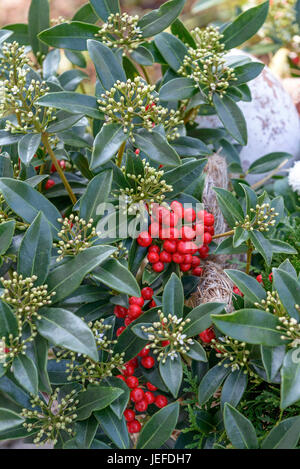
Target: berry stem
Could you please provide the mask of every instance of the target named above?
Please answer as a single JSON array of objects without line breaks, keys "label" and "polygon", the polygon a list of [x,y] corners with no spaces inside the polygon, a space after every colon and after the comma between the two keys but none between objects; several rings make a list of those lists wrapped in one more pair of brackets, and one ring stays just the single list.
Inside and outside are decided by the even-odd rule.
[{"label": "berry stem", "polygon": [[141,65],[140,66],[142,70],[147,83],[150,85],[151,85],[151,81],[148,73],[145,66]]},{"label": "berry stem", "polygon": [[217,234],[213,236],[212,235],[212,239],[217,239],[223,237],[231,236],[234,235],[234,230],[230,230],[230,231],[219,234]]},{"label": "berry stem", "polygon": [[117,166],[120,167],[121,167],[123,156],[125,149],[126,145],[126,141],[124,141],[120,147],[118,152],[117,161]]},{"label": "berry stem", "polygon": [[76,197],[72,190],[71,186],[66,178],[64,173],[59,164],[52,149],[49,140],[48,135],[45,131],[45,133],[42,133],[42,141],[47,151],[51,158],[52,162],[54,165],[66,189],[73,204],[74,205],[77,201]]}]

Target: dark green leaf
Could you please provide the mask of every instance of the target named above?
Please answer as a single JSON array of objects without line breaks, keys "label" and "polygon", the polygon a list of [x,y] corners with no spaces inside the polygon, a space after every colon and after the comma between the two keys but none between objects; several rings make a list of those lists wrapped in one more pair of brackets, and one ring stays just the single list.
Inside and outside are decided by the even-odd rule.
[{"label": "dark green leaf", "polygon": [[6,222],[0,224],[0,255],[3,255],[7,250],[11,244],[13,238],[15,227],[15,222],[16,221],[13,220]]},{"label": "dark green leaf", "polygon": [[269,347],[261,346],[261,354],[262,360],[265,370],[267,376],[268,382],[273,382],[276,377],[282,365],[284,359],[285,353],[285,345],[274,347]]},{"label": "dark green leaf", "polygon": [[183,313],[184,295],[182,283],[176,274],[172,273],[170,278],[166,284],[164,288],[162,301],[163,303],[163,311],[166,318],[170,313],[172,317],[173,315],[177,316],[177,318],[181,318]]},{"label": "dark green leaf", "polygon": [[93,178],[89,183],[87,187],[86,191],[80,200],[80,217],[87,221],[91,218],[95,218],[97,211],[98,206],[103,203],[107,200],[111,192],[111,187],[113,175],[113,170],[105,170]]},{"label": "dark green leaf", "polygon": [[109,287],[121,293],[124,293],[130,296],[141,296],[140,289],[135,278],[128,269],[115,259],[109,259],[100,266],[93,275],[95,279],[103,283]]},{"label": "dark green leaf", "polygon": [[272,429],[264,439],[261,445],[261,449],[293,449],[296,447],[300,437],[300,416],[295,416],[282,421]]},{"label": "dark green leaf", "polygon": [[223,366],[216,365],[208,371],[204,376],[201,381],[198,390],[198,400],[200,405],[205,404],[213,395],[219,388],[226,377],[230,373],[230,369]]},{"label": "dark green leaf", "polygon": [[112,387],[101,386],[97,385],[90,385],[86,391],[79,393],[78,398],[79,402],[76,409],[77,416],[77,420],[84,420],[90,417],[92,412],[101,410],[108,406],[124,392],[121,389]]},{"label": "dark green leaf", "polygon": [[113,442],[118,448],[123,449],[128,449],[129,445],[129,437],[126,423],[124,415],[120,421],[110,408],[107,408],[100,411],[95,412],[95,416],[104,432]]},{"label": "dark green leaf", "polygon": [[93,8],[96,13],[104,22],[107,21],[108,17],[112,14],[120,13],[120,9],[119,0],[89,0]]},{"label": "dark green leaf", "polygon": [[269,240],[265,237],[263,233],[257,230],[254,230],[249,232],[250,239],[252,242],[256,250],[261,254],[265,261],[267,265],[270,265],[272,260],[272,245]]},{"label": "dark green leaf", "polygon": [[95,138],[91,162],[89,167],[93,170],[104,164],[110,160],[118,151],[120,147],[127,139],[128,135],[124,133],[123,126],[117,123],[110,123],[112,124],[104,125]]},{"label": "dark green leaf", "polygon": [[281,409],[285,409],[299,401],[300,401],[300,357],[299,348],[296,348],[289,351],[284,358],[283,365],[281,369],[281,403],[280,405]]},{"label": "dark green leaf", "polygon": [[196,307],[187,315],[185,319],[190,319],[190,322],[184,327],[183,332],[188,337],[192,337],[197,335],[212,325],[212,321],[211,314],[219,314],[224,311],[225,304],[216,302],[210,302],[208,303],[202,304]]},{"label": "dark green leaf", "polygon": [[225,272],[234,283],[238,287],[248,300],[254,303],[261,303],[261,299],[262,300],[266,299],[266,293],[264,289],[260,283],[254,278],[241,271],[232,269],[226,269]]},{"label": "dark green leaf", "polygon": [[175,402],[168,405],[157,412],[152,416],[144,426],[140,434],[137,445],[137,449],[156,449],[161,447],[168,439],[171,435],[176,426],[179,414],[179,402]]},{"label": "dark green leaf", "polygon": [[99,119],[103,119],[103,115],[98,109],[98,105],[97,100],[95,97],[73,92],[69,91],[60,91],[62,92],[49,93],[44,96],[38,100],[38,104],[42,106],[48,107],[52,107],[66,111],[76,114],[82,114],[92,118]]},{"label": "dark green leaf", "polygon": [[231,404],[234,408],[238,405],[247,387],[248,380],[247,373],[242,369],[231,372],[225,381],[223,385],[221,396],[221,402],[222,408],[227,403]]},{"label": "dark green leaf", "polygon": [[157,132],[150,132],[143,128],[142,130],[134,134],[135,142],[136,146],[149,157],[149,158],[157,163],[169,166],[176,166],[181,164],[180,159],[178,155],[175,150],[171,147],[167,141],[162,135]]},{"label": "dark green leaf", "polygon": [[255,160],[249,167],[247,172],[253,174],[259,174],[271,171],[278,167],[283,161],[291,158],[293,156],[289,153],[281,152],[274,152],[263,156]]},{"label": "dark green leaf", "polygon": [[235,102],[229,97],[225,95],[221,98],[216,92],[213,97],[213,102],[219,117],[224,126],[229,133],[235,140],[242,145],[247,145],[247,125],[244,116],[242,112]]},{"label": "dark green leaf", "polygon": [[278,293],[280,300],[288,313],[292,317],[299,321],[300,317],[299,310],[294,305],[300,305],[300,291],[299,284],[295,278],[290,274],[282,270],[278,269],[274,269],[273,271],[274,285]]},{"label": "dark green leaf", "polygon": [[169,26],[173,23],[173,22],[179,15],[182,10],[186,0],[171,0],[166,2],[157,10],[153,10],[144,16],[139,20],[138,26],[142,29],[143,34],[144,38],[153,36],[163,31]]},{"label": "dark green leaf", "polygon": [[19,426],[20,425],[24,422],[24,419],[21,417],[16,413],[11,410],[3,408],[0,408],[0,432],[6,431]]},{"label": "dark green leaf", "polygon": [[18,354],[18,356],[14,359],[13,364],[13,370],[14,376],[18,383],[27,391],[31,394],[37,395],[38,391],[38,375],[36,367],[33,361],[28,357],[26,355]]},{"label": "dark green leaf", "polygon": [[111,49],[105,45],[97,41],[93,40],[89,40],[87,44],[89,54],[94,64],[96,69],[97,75],[102,85],[105,90],[110,90],[119,79],[122,82],[126,82],[126,77],[125,73],[118,60],[117,56],[113,53]]},{"label": "dark green leaf", "polygon": [[187,49],[185,45],[177,38],[168,33],[164,32],[155,37],[154,41],[156,46],[160,53],[166,61],[169,66],[176,72],[181,67],[184,58],[187,53]]},{"label": "dark green leaf", "polygon": [[160,360],[159,365],[159,370],[162,378],[165,384],[175,399],[177,396],[181,385],[183,374],[182,363],[180,354],[177,354],[177,357],[173,357],[167,356],[166,361]]},{"label": "dark green leaf", "polygon": [[31,133],[23,136],[21,140],[18,143],[18,150],[19,156],[22,162],[27,166],[29,165],[36,152],[40,145],[41,141],[41,134]]},{"label": "dark green leaf", "polygon": [[169,81],[162,86],[160,90],[159,96],[160,100],[165,101],[177,101],[190,98],[196,91],[196,85],[194,80],[190,78],[176,78]]},{"label": "dark green leaf", "polygon": [[34,54],[37,55],[37,53],[46,54],[48,50],[47,46],[39,41],[38,34],[45,29],[49,28],[49,21],[50,23],[49,14],[49,0],[31,0],[28,18],[28,29],[30,41]]},{"label": "dark green leaf", "polygon": [[99,26],[82,22],[76,21],[71,21],[73,22],[59,24],[51,28],[45,30],[38,35],[39,39],[46,44],[52,47],[69,49],[77,51],[83,51],[87,50],[87,39],[94,39],[95,35],[99,30]]},{"label": "dark green leaf", "polygon": [[227,403],[224,407],[224,421],[226,432],[231,442],[236,449],[258,449],[258,442],[255,430],[251,422],[233,407]]}]

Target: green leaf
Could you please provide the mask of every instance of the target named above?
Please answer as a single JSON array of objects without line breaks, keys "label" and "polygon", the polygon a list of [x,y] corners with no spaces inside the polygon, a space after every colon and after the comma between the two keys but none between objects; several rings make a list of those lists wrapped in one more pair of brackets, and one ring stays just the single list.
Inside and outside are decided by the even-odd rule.
[{"label": "green leaf", "polygon": [[33,361],[28,357],[26,355],[18,354],[18,356],[14,359],[13,364],[13,370],[14,376],[18,383],[27,391],[31,394],[36,395],[38,394],[38,375],[36,367]]},{"label": "green leaf", "polygon": [[277,375],[282,365],[285,355],[285,348],[286,350],[285,344],[281,346],[273,347],[269,347],[261,346],[261,355],[268,382],[272,382]]},{"label": "green leaf", "polygon": [[261,254],[265,261],[267,265],[270,265],[272,261],[272,245],[269,240],[265,238],[264,234],[257,230],[254,230],[249,232],[250,239],[252,242],[256,250]]},{"label": "green leaf", "polygon": [[6,222],[0,224],[0,255],[3,255],[7,250],[10,246],[13,238],[15,227],[15,222],[16,221],[13,220]]},{"label": "green leaf", "polygon": [[216,92],[213,96],[213,102],[218,116],[226,129],[229,133],[236,141],[242,145],[247,145],[247,125],[244,116],[242,112],[236,103],[229,97],[225,95],[221,98]]},{"label": "green leaf", "polygon": [[69,91],[60,91],[62,92],[48,93],[36,102],[41,106],[52,107],[66,111],[70,113],[77,114],[82,114],[92,118],[99,119],[99,120],[103,119],[103,114],[99,111],[98,106],[97,100],[95,97],[73,92]]},{"label": "green leaf", "polygon": [[192,359],[192,360],[197,361],[203,362],[207,362],[207,358],[206,353],[204,349],[201,344],[197,341],[194,341],[193,344],[189,344],[189,349],[186,353],[186,355]]},{"label": "green leaf", "polygon": [[81,252],[66,262],[53,269],[50,273],[47,279],[48,289],[49,292],[56,292],[56,293],[52,301],[60,301],[72,293],[81,283],[85,276],[100,264],[107,260],[116,249],[111,246],[93,246]]},{"label": "green leaf", "polygon": [[59,80],[61,87],[67,91],[75,91],[78,86],[84,79],[88,78],[87,74],[80,70],[74,69],[70,70],[68,70],[63,73],[59,76]]},{"label": "green leaf", "polygon": [[28,31],[28,24],[18,23],[16,24],[10,24],[5,26],[5,30],[8,30],[13,32],[13,34],[8,37],[7,42],[11,43],[15,41],[19,43],[19,45],[25,45],[27,46],[30,42]]},{"label": "green leaf", "polygon": [[160,100],[165,101],[177,101],[190,98],[196,91],[196,85],[194,80],[190,78],[176,78],[169,81],[162,86],[160,90],[159,95]]},{"label": "green leaf", "polygon": [[272,246],[272,250],[273,254],[279,253],[292,254],[297,254],[297,250],[287,243],[283,241],[275,239],[270,239],[270,242]]},{"label": "green leaf", "polygon": [[300,291],[299,284],[296,279],[290,274],[282,270],[278,269],[273,269],[273,280],[276,291],[277,290],[280,300],[288,313],[292,317],[299,321],[300,317],[299,311],[296,309],[295,305],[300,305]]},{"label": "green leaf", "polygon": [[168,405],[157,412],[153,415],[143,427],[138,440],[137,445],[137,449],[156,449],[161,447],[168,439],[171,435],[176,426],[179,414],[179,402],[175,402]]},{"label": "green leaf", "polygon": [[7,304],[2,301],[0,301],[0,338],[5,337],[7,340],[9,336],[11,333],[13,337],[17,337],[18,333],[18,325],[17,320],[15,315]]},{"label": "green leaf", "polygon": [[60,226],[57,220],[61,216],[60,213],[52,203],[45,197],[25,182],[8,178],[0,178],[0,189],[6,202],[13,211],[27,222],[31,224],[41,210],[51,227],[51,232],[55,235]]},{"label": "green leaf", "polygon": [[86,3],[79,8],[74,15],[72,19],[75,21],[79,21],[93,24],[97,22],[99,18],[98,17],[95,13],[90,3]]},{"label": "green leaf", "polygon": [[100,18],[105,22],[106,22],[110,14],[113,14],[120,13],[120,9],[119,0],[89,0],[91,5],[92,5],[93,9],[99,17]]},{"label": "green leaf", "polygon": [[259,303],[266,298],[266,293],[264,289],[260,283],[253,277],[241,271],[232,269],[226,269],[225,272],[234,283],[241,291],[245,295],[246,299],[247,299],[253,303]]},{"label": "green leaf", "polygon": [[174,36],[168,33],[164,32],[159,34],[159,35],[155,37],[154,42],[158,50],[172,70],[176,71],[181,67],[184,58],[187,53],[187,49],[183,42]]},{"label": "green leaf", "polygon": [[219,316],[212,315],[213,322],[223,333],[235,339],[252,344],[259,344],[271,347],[284,344],[281,338],[282,333],[275,328],[280,324],[277,318],[273,314],[257,309],[243,309],[230,314],[218,315]]},{"label": "green leaf", "polygon": [[33,51],[36,56],[38,53],[42,54],[46,54],[48,51],[48,47],[44,44],[40,42],[38,38],[38,34],[49,27],[50,18],[49,17],[49,0],[31,0],[28,18],[28,30],[30,41],[31,46]]},{"label": "green leaf", "polygon": [[[211,155],[213,153],[200,139],[187,136],[182,136],[172,141],[172,146],[181,157],[195,157]],[[183,163],[186,164],[188,163]]]},{"label": "green leaf", "polygon": [[48,362],[48,342],[43,337],[38,334],[35,338],[33,342],[33,346],[38,375],[39,386],[39,390],[43,392],[51,393],[51,387],[50,380],[48,374],[47,368]]},{"label": "green leaf", "polygon": [[103,431],[112,441],[118,448],[123,449],[128,449],[129,445],[129,437],[126,423],[124,415],[120,421],[114,413],[109,407],[100,411],[95,412],[95,416],[99,423]]},{"label": "green leaf", "polygon": [[110,90],[119,79],[122,82],[126,82],[126,76],[124,71],[117,57],[110,48],[100,42],[93,40],[89,40],[87,43],[89,54],[95,66],[96,72],[99,79],[102,85],[105,90]]},{"label": "green leaf", "polygon": [[42,318],[36,322],[37,328],[39,333],[52,344],[66,348],[69,350],[87,355],[95,361],[98,361],[98,354],[94,337],[89,327],[78,317],[72,313],[62,308],[56,308],[44,307],[38,311]]},{"label": "green leaf", "polygon": [[111,192],[111,188],[113,177],[113,170],[106,170],[101,172],[97,175],[90,181],[84,194],[80,200],[80,212],[79,216],[85,220],[94,219],[96,215],[97,207],[101,204],[105,202],[108,198]]},{"label": "green leaf", "polygon": [[177,18],[181,12],[185,3],[185,0],[172,0],[165,2],[158,10],[153,10],[141,18],[138,23],[138,27],[142,28],[143,36],[145,38],[153,36],[163,31],[171,25]]},{"label": "green leaf", "polygon": [[21,417],[16,413],[11,410],[3,408],[0,408],[0,432],[6,431],[16,427],[24,423],[24,419]]},{"label": "green leaf", "polygon": [[296,416],[284,420],[274,427],[268,434],[264,439],[261,445],[261,449],[293,449],[296,447],[300,437],[300,416]]},{"label": "green leaf", "polygon": [[197,47],[196,43],[193,37],[183,23],[178,17],[173,23],[171,26],[171,31],[173,35],[177,37],[185,44],[186,44],[194,49],[198,48]]},{"label": "green leaf", "polygon": [[131,54],[131,58],[137,63],[145,66],[149,66],[153,65],[154,59],[153,55],[152,54],[149,50],[142,46],[138,46]]},{"label": "green leaf", "polygon": [[151,159],[157,163],[162,164],[168,166],[176,166],[181,164],[180,158],[176,152],[169,144],[163,136],[157,132],[150,132],[144,128],[139,131],[134,133],[135,145]]},{"label": "green leaf", "polygon": [[242,84],[243,84],[257,77],[261,72],[265,66],[266,65],[260,62],[250,62],[243,65],[234,68],[235,77],[238,79],[233,82],[235,86]]},{"label": "green leaf", "polygon": [[19,156],[22,162],[27,166],[29,165],[41,143],[41,134],[31,133],[23,136],[22,138],[18,143],[18,150]]},{"label": "green leaf", "polygon": [[87,39],[94,39],[95,35],[99,30],[99,26],[82,22],[76,21],[70,21],[72,22],[59,24],[51,28],[45,30],[38,35],[38,37],[41,41],[50,46],[53,47],[78,51],[83,51],[87,50]]},{"label": "green leaf", "polygon": [[249,238],[249,232],[240,226],[236,226],[234,230],[233,241],[233,247],[236,248],[245,243]]},{"label": "green leaf", "polygon": [[23,277],[31,277],[35,275],[38,277],[35,285],[42,285],[47,277],[50,265],[50,261],[52,248],[52,237],[50,227],[44,215],[40,211],[39,213],[27,231],[22,240],[18,255],[18,273],[23,275]]},{"label": "green leaf", "polygon": [[293,156],[289,153],[283,152],[273,152],[255,160],[255,162],[250,165],[247,172],[253,174],[259,174],[271,171],[278,167],[283,161],[291,158]]},{"label": "green leaf", "polygon": [[211,314],[217,315],[224,311],[225,304],[217,302],[211,302],[203,304],[196,307],[186,316],[185,320],[190,318],[190,322],[184,327],[182,332],[188,336],[186,337],[192,337],[197,335],[212,325],[212,321]]},{"label": "green leaf", "polygon": [[80,421],[76,422],[74,431],[75,433],[75,438],[68,440],[64,446],[64,449],[89,449],[92,444],[99,425],[97,421],[93,415],[90,418],[84,421]]},{"label": "green leaf", "polygon": [[283,365],[281,369],[281,402],[280,406],[282,410],[283,410],[299,401],[300,399],[300,357],[299,348],[289,351],[284,358]]},{"label": "green leaf", "polygon": [[244,370],[240,369],[233,372],[229,374],[224,383],[221,394],[221,403],[222,409],[226,403],[228,403],[235,407],[238,405],[247,387],[248,380],[247,373],[245,374]]},{"label": "green leaf", "polygon": [[176,354],[178,355],[174,357],[167,356],[166,361],[160,360],[159,364],[159,368],[160,374],[164,383],[171,393],[174,398],[176,398],[178,394],[181,384],[183,375],[183,371],[181,358],[180,354]]},{"label": "green leaf", "polygon": [[141,294],[140,289],[137,282],[135,278],[129,270],[118,261],[115,259],[109,259],[100,266],[93,275],[94,278],[103,283],[110,288],[119,292],[124,293],[130,296],[135,296],[139,297]]},{"label": "green leaf", "polygon": [[268,13],[269,2],[267,0],[266,2],[248,10],[242,13],[228,26],[221,32],[223,36],[222,41],[225,45],[225,49],[229,50],[240,45],[249,39],[256,34],[265,21]]},{"label": "green leaf", "polygon": [[182,283],[176,274],[172,273],[170,278],[166,284],[164,288],[162,301],[163,305],[163,311],[166,318],[169,314],[177,316],[177,318],[181,318],[183,313],[184,299],[184,295]]},{"label": "green leaf", "polygon": [[119,419],[121,419],[126,408],[128,404],[130,395],[130,388],[128,388],[127,384],[120,379],[112,376],[107,378],[101,383],[104,385],[108,384],[106,385],[116,388],[121,388],[122,392],[122,394],[109,405],[111,409]]},{"label": "green leaf", "polygon": [[198,400],[200,405],[204,405],[213,395],[219,388],[226,377],[230,372],[230,368],[226,368],[222,365],[216,365],[208,371],[204,376],[201,381],[198,390]]},{"label": "green leaf", "polygon": [[215,187],[212,189],[216,192],[219,205],[224,216],[231,227],[234,227],[236,221],[244,221],[244,215],[243,210],[241,206],[235,196],[230,192],[224,189]]},{"label": "green leaf", "polygon": [[123,126],[117,123],[110,123],[112,124],[104,125],[95,138],[90,166],[92,170],[96,169],[110,160],[118,151],[120,147],[127,139],[128,135],[124,133]]},{"label": "green leaf", "polygon": [[236,449],[258,449],[258,442],[255,430],[251,422],[233,407],[230,404],[226,403],[224,407],[224,421],[226,432],[231,442]]},{"label": "green leaf", "polygon": [[77,420],[84,420],[90,417],[92,412],[101,410],[108,406],[124,392],[121,389],[112,387],[101,386],[97,385],[89,385],[87,390],[79,393],[78,398],[79,402],[76,409],[77,416]]}]

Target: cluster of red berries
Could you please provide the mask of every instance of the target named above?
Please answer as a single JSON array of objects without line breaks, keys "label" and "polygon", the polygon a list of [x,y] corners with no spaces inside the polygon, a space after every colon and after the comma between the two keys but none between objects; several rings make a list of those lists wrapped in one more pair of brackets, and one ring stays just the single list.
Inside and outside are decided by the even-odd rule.
[{"label": "cluster of red berries", "polygon": [[114,313],[118,319],[119,318],[124,319],[124,326],[119,327],[116,333],[119,338],[121,333],[125,330],[128,325],[140,316],[143,312],[143,307],[146,306],[151,309],[157,305],[153,299],[154,293],[152,287],[146,287],[141,290],[142,297],[129,297],[129,306],[128,308],[118,305],[114,309]]},{"label": "cluster of red berries", "polygon": [[[145,413],[147,410],[149,405],[153,404],[160,408],[165,407],[168,403],[167,398],[163,395],[155,395],[154,393],[158,388],[149,382],[146,382],[146,386],[140,385],[138,377],[134,376],[134,374],[139,365],[138,357],[136,357],[125,364],[125,369],[121,372],[124,373],[116,376],[123,380],[130,389],[130,402],[127,408],[124,412],[124,416],[126,420],[129,433],[138,433],[141,429],[141,423],[136,418],[136,412],[141,413]],[[139,353],[138,356],[141,357],[141,364],[146,368],[152,368],[154,365],[154,361],[153,357],[149,356],[149,349],[144,347]],[[133,409],[129,408],[133,406]]]},{"label": "cluster of red berries", "polygon": [[212,327],[210,327],[199,334],[199,337],[205,344],[209,344],[212,340],[216,338],[214,331]]},{"label": "cluster of red berries", "polygon": [[[165,265],[172,262],[179,264],[181,272],[187,272],[191,271],[192,275],[201,276],[203,271],[200,265],[202,259],[206,259],[209,254],[209,245],[212,241],[214,233],[214,216],[205,210],[202,210],[197,213],[193,208],[188,208],[184,209],[183,205],[177,201],[173,201],[170,206],[171,210],[162,206],[154,205],[150,225],[148,231],[141,232],[137,239],[138,244],[143,247],[148,247],[148,253],[147,258],[155,272],[161,272],[165,269]],[[158,243],[153,242],[154,237]]]}]

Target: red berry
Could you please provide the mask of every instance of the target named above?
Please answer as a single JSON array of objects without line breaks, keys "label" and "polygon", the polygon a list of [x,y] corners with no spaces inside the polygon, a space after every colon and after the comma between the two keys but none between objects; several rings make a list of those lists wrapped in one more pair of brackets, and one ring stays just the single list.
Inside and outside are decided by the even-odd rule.
[{"label": "red berry", "polygon": [[173,227],[165,227],[163,228],[162,228],[160,237],[164,240],[174,240],[179,238],[179,231],[177,228]]},{"label": "red berry", "polygon": [[154,252],[150,252],[149,254],[148,252],[147,258],[149,262],[153,264],[159,261],[160,259],[160,257],[158,253]]},{"label": "red berry", "polygon": [[157,397],[156,395],[155,401],[155,405],[160,408],[161,408],[165,407],[168,403],[168,402],[167,398],[163,395],[158,395]]},{"label": "red berry", "polygon": [[243,297],[244,296],[242,292],[241,292],[237,286],[234,286],[233,289],[234,294],[238,295]]},{"label": "red berry", "polygon": [[141,363],[142,364],[144,368],[149,369],[153,368],[153,367],[155,363],[155,361],[153,357],[149,356],[142,358]]},{"label": "red berry", "polygon": [[197,276],[202,276],[203,272],[203,269],[199,266],[197,266],[193,268],[192,271],[192,275]]},{"label": "red berry", "polygon": [[170,205],[171,209],[176,213],[178,217],[182,219],[183,217],[184,210],[182,205],[181,203],[177,201],[173,201]]},{"label": "red berry", "polygon": [[209,251],[209,247],[206,245],[202,245],[199,249],[199,251],[198,249],[201,258],[204,259],[208,257]]},{"label": "red berry", "polygon": [[45,185],[45,190],[48,190],[49,189],[55,185],[55,181],[52,179],[48,179]]},{"label": "red berry", "polygon": [[203,331],[203,332],[199,334],[200,339],[205,343],[209,343],[216,337],[214,332],[212,328],[210,328]]},{"label": "red berry", "polygon": [[196,213],[194,209],[192,208],[188,208],[184,210],[184,218],[185,222],[191,223],[192,222],[196,219]]},{"label": "red berry", "polygon": [[146,300],[151,300],[153,296],[154,293],[152,288],[148,287],[144,287],[141,291],[142,297]]},{"label": "red berry", "polygon": [[178,263],[176,264],[180,264],[184,262],[184,255],[181,254],[177,252],[173,254],[172,257],[173,262]]},{"label": "red berry", "polygon": [[128,361],[127,363],[135,367],[136,369],[139,365],[137,357],[134,357],[134,358]]},{"label": "red berry", "polygon": [[195,238],[196,234],[195,230],[192,227],[188,226],[183,226],[181,230],[181,236],[183,240],[191,240]]},{"label": "red berry", "polygon": [[125,382],[126,382],[126,378],[122,375],[117,375],[116,378],[118,378]]},{"label": "red berry", "polygon": [[129,364],[125,364],[125,369],[121,372],[123,372],[124,376],[128,377],[133,375],[135,371],[135,367],[133,365]]},{"label": "red berry", "polygon": [[204,225],[209,226],[213,226],[214,224],[214,215],[210,213],[205,213],[204,216]]},{"label": "red berry", "polygon": [[144,301],[143,297],[130,297],[129,299],[129,303],[130,305],[135,304],[141,307],[143,307],[144,303]]},{"label": "red berry", "polygon": [[141,357],[145,357],[149,355],[150,351],[148,348],[145,347],[137,354]]},{"label": "red berry", "polygon": [[269,281],[272,282],[273,280],[273,273],[270,273],[268,279],[269,277]]},{"label": "red berry", "polygon": [[161,342],[161,345],[164,347],[168,346],[170,343],[170,341],[169,340],[165,340]]},{"label": "red berry", "polygon": [[152,243],[152,239],[148,232],[145,231],[140,233],[137,239],[138,244],[143,247],[147,247],[151,245]]},{"label": "red berry", "polygon": [[133,420],[127,424],[128,432],[131,433],[136,433],[140,432],[141,428],[141,425],[139,421],[137,420]]},{"label": "red berry", "polygon": [[124,321],[125,326],[129,326],[133,321],[133,319],[132,319],[128,316],[127,316]]},{"label": "red berry", "polygon": [[156,306],[156,302],[153,300],[149,303],[149,306],[150,308],[154,308]]},{"label": "red berry", "polygon": [[207,232],[205,232],[203,236],[203,243],[207,245],[211,243],[212,242],[212,238],[211,234],[210,234]]},{"label": "red berry", "polygon": [[148,404],[148,405],[154,403],[155,399],[155,397],[153,393],[149,391],[145,392],[145,398]]},{"label": "red berry", "polygon": [[191,254],[186,254],[184,257],[184,264],[192,264],[192,261],[194,256]]},{"label": "red berry", "polygon": [[127,314],[128,310],[124,307],[119,305],[116,305],[114,308],[114,314],[119,318],[125,318]]},{"label": "red berry", "polygon": [[126,328],[127,327],[122,326],[118,328],[116,332],[117,337],[119,337]]},{"label": "red berry", "polygon": [[207,212],[204,210],[199,210],[201,211],[197,212],[197,218],[201,221],[201,225],[205,224],[204,223],[204,216]]},{"label": "red berry", "polygon": [[158,222],[152,222],[149,227],[148,231],[152,238],[158,238],[159,236],[160,230],[160,226]]},{"label": "red berry", "polygon": [[137,387],[138,387],[139,383],[138,377],[137,379],[135,376],[131,376],[126,379],[126,383],[129,388],[133,389]]},{"label": "red berry", "polygon": [[140,306],[135,304],[132,305],[131,304],[128,310],[128,315],[132,320],[136,319],[142,314],[142,310]]},{"label": "red berry", "polygon": [[156,245],[152,244],[148,249],[148,253],[152,252],[159,253],[160,251],[160,249],[158,245]]},{"label": "red berry", "polygon": [[158,388],[151,383],[149,382],[147,382],[146,385],[149,391],[156,391]]},{"label": "red berry", "polygon": [[152,268],[155,272],[159,272],[158,273],[163,271],[164,269],[164,264],[160,261],[157,262],[153,264],[152,263]]},{"label": "red berry", "polygon": [[135,414],[134,410],[130,409],[126,409],[124,412],[124,416],[127,422],[132,422],[135,418]]},{"label": "red berry", "polygon": [[258,276],[257,274],[256,280],[260,283],[264,282],[263,281],[262,275],[260,273]]},{"label": "red berry", "polygon": [[140,149],[136,149],[135,152],[136,155],[139,155],[140,153]]},{"label": "red berry", "polygon": [[140,388],[134,388],[130,393],[130,397],[133,402],[138,402],[144,398],[144,391]]},{"label": "red berry", "polygon": [[205,232],[209,233],[212,237],[215,233],[215,231],[214,226],[205,226]]},{"label": "red berry", "polygon": [[161,262],[168,263],[170,263],[172,260],[172,255],[166,251],[162,251],[160,254],[159,258]]},{"label": "red berry", "polygon": [[192,262],[191,260],[192,267],[197,267],[199,266],[201,261],[200,262],[200,258],[196,256],[192,256]]},{"label": "red berry", "polygon": [[195,225],[195,229],[196,235],[198,238],[202,238],[203,237],[205,228],[203,224],[198,223]]},{"label": "red berry", "polygon": [[143,399],[141,400],[135,404],[135,407],[136,411],[141,412],[145,412],[147,410],[148,406],[148,401],[145,399]]},{"label": "red berry", "polygon": [[180,264],[180,269],[182,272],[186,272],[190,270],[191,268],[191,264]]},{"label": "red berry", "polygon": [[174,240],[166,240],[163,244],[163,250],[171,254],[176,252],[177,250],[177,242]]}]

